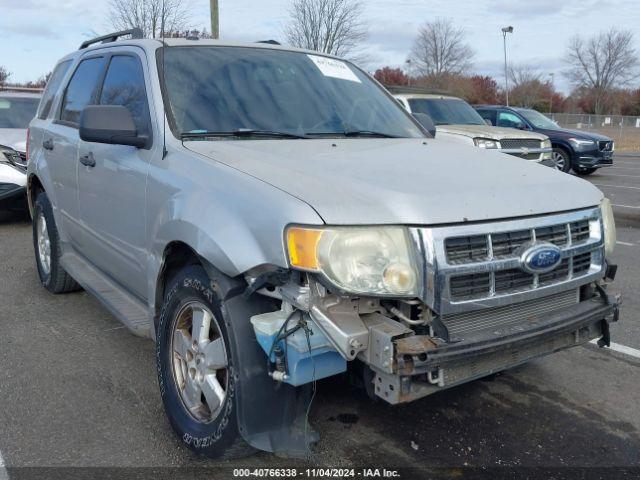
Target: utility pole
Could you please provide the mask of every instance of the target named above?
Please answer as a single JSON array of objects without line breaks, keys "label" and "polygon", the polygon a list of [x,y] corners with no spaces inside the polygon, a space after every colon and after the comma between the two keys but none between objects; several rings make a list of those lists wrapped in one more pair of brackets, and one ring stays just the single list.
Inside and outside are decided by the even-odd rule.
[{"label": "utility pole", "polygon": [[213,39],[219,39],[219,9],[218,0],[210,0],[211,29],[211,34]]},{"label": "utility pole", "polygon": [[549,73],[551,89],[550,96],[550,103],[549,112],[553,120],[553,98],[555,89],[554,84],[554,75],[556,75],[552,72],[553,73]]},{"label": "utility pole", "polygon": [[506,39],[507,33],[513,33],[514,30],[512,26],[508,26],[503,28],[502,29],[504,44],[504,60],[505,82],[506,106],[509,106],[509,98],[508,77],[507,54]]}]

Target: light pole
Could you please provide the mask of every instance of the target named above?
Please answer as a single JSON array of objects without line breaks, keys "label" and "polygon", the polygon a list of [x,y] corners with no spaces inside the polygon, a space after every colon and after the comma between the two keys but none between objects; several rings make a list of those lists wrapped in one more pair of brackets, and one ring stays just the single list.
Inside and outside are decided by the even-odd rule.
[{"label": "light pole", "polygon": [[210,0],[211,29],[211,35],[213,39],[219,39],[219,9],[218,0]]},{"label": "light pole", "polygon": [[506,39],[507,33],[513,33],[514,29],[512,26],[502,28],[504,47],[504,60],[505,82],[506,106],[509,106],[509,98],[508,77],[507,56]]},{"label": "light pole", "polygon": [[412,63],[411,59],[407,59],[405,63],[407,67],[406,66],[407,76],[407,80],[408,86],[411,86],[411,67]]}]

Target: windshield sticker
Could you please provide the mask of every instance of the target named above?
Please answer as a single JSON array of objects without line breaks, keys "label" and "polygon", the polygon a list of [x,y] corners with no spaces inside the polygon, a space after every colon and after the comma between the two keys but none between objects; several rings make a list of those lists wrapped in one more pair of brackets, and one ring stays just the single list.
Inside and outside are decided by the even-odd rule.
[{"label": "windshield sticker", "polygon": [[331,58],[313,55],[307,55],[314,63],[324,76],[361,83],[360,79],[355,74],[345,62]]}]

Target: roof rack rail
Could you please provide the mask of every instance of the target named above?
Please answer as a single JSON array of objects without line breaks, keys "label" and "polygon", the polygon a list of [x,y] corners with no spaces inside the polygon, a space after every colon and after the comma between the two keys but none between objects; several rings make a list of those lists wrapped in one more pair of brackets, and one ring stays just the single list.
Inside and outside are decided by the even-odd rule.
[{"label": "roof rack rail", "polygon": [[260,41],[255,42],[257,43],[274,45],[281,45],[281,43],[275,40],[264,40]]},{"label": "roof rack rail", "polygon": [[140,28],[134,28],[132,29],[126,30],[112,33],[89,40],[85,41],[80,45],[79,50],[85,49],[90,46],[97,43],[107,43],[114,42],[121,37],[129,35],[134,39],[140,39],[144,38],[144,34]]}]

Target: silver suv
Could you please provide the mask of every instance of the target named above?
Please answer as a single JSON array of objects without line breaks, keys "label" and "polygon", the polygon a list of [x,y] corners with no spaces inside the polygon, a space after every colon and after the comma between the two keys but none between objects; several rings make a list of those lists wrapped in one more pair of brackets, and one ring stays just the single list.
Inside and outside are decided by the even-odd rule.
[{"label": "silver suv", "polygon": [[616,269],[604,259],[616,241],[610,204],[590,183],[512,156],[434,140],[382,87],[354,64],[329,56],[267,44],[234,44],[205,40],[143,40],[135,30],[126,41],[122,32],[93,40],[60,61],[44,94],[45,112],[32,122],[29,137],[28,187],[37,268],[43,285],[54,294],[83,288],[95,296],[135,334],[155,339],[160,392],[169,421],[183,442],[195,451],[214,457],[241,455],[253,448],[302,456],[315,438],[306,419],[316,380],[350,371],[370,395],[394,404],[407,402],[598,337],[602,346],[609,343],[609,322],[617,320],[617,301],[605,291],[605,278],[613,278]]}]

